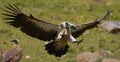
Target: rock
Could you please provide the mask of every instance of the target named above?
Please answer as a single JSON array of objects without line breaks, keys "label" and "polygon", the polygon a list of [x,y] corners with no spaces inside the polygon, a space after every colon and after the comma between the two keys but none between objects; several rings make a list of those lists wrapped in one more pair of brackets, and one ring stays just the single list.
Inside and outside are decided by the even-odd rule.
[{"label": "rock", "polygon": [[90,52],[85,52],[81,53],[76,56],[76,61],[79,62],[92,62],[103,61],[101,60],[105,57],[108,58],[112,57],[112,53],[110,51],[106,50],[105,51],[95,52],[94,53]]},{"label": "rock", "polygon": [[78,54],[76,58],[77,62],[96,62],[96,61],[99,56],[99,54],[97,53],[86,52],[82,52],[84,53],[80,53],[79,56]]},{"label": "rock", "polygon": [[120,22],[118,21],[108,21],[104,22],[98,25],[98,27],[100,30],[104,30],[103,29],[108,31],[109,32],[114,34],[119,33],[120,33]]},{"label": "rock", "polygon": [[120,60],[114,59],[106,59],[106,58],[101,61],[103,62],[120,62]]},{"label": "rock", "polygon": [[28,55],[24,58],[29,59],[30,59],[30,55],[29,57]]}]

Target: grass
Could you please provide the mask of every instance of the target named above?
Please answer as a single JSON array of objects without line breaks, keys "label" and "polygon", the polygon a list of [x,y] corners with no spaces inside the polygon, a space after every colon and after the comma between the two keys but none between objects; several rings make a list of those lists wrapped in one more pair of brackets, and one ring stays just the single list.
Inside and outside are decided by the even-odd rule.
[{"label": "grass", "polygon": [[[16,38],[20,40],[20,44],[23,49],[23,56],[21,60],[21,62],[75,62],[75,59],[76,55],[82,52],[91,51],[96,51],[101,49],[109,50],[113,52],[115,56],[115,58],[120,59],[120,41],[119,34],[117,35],[109,34],[108,32],[104,31],[99,31],[99,30],[95,28],[90,30],[88,30],[81,36],[78,39],[84,38],[84,42],[81,43],[78,47],[73,44],[69,42],[70,48],[65,57],[57,58],[53,56],[48,54],[44,49],[44,41],[31,37],[21,32],[20,30],[13,27],[5,23],[8,21],[1,19],[6,16],[0,15],[0,49],[6,50],[10,48],[13,44],[9,42],[11,39]],[[75,24],[80,24],[90,22],[96,19],[97,18],[101,18],[107,11],[108,10],[113,10],[109,18],[108,16],[108,20],[120,20],[120,7],[119,0],[108,0],[108,2],[106,3],[104,2],[95,4],[94,0],[0,0],[0,9],[4,7],[4,5],[7,5],[7,3],[13,3],[15,4],[22,9],[23,12],[28,15],[31,13],[32,14],[37,18],[39,18],[46,21],[54,24],[58,24],[64,21],[68,21]],[[28,56],[26,55],[30,56],[30,59],[25,59],[25,56]],[[0,10],[0,12],[1,13],[2,11]]]}]

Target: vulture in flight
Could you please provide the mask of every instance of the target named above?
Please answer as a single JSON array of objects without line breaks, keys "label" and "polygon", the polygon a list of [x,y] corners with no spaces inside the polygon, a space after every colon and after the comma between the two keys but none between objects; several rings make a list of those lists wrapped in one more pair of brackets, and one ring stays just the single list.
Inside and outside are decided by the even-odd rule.
[{"label": "vulture in flight", "polygon": [[14,39],[10,41],[16,43],[12,46],[13,47],[4,53],[3,54],[1,50],[1,52],[2,56],[1,54],[1,58],[0,62],[19,62],[22,57],[22,49],[19,44],[19,40],[18,39]]},{"label": "vulture in flight", "polygon": [[[19,29],[24,33],[25,33],[30,36],[31,36],[40,40],[47,41],[51,41],[53,42],[49,42],[46,46],[45,44],[46,49],[49,54],[54,55],[57,57],[60,57],[65,54],[68,50],[69,46],[67,45],[67,41],[77,42],[75,38],[77,38],[81,35],[88,29],[90,29],[97,26],[100,22],[100,21],[104,19],[109,15],[110,11],[107,12],[105,16],[101,19],[100,20],[96,20],[92,22],[86,24],[80,25],[74,25],[68,22],[64,22],[59,25],[49,23],[42,20],[38,19],[34,17],[30,14],[30,16],[29,16],[25,14],[15,5],[7,4],[9,5],[4,6],[7,8],[3,10],[5,13],[1,13],[4,15],[9,17],[3,19],[10,20],[14,20],[12,21],[6,22],[9,24],[17,28],[21,28]],[[82,41],[81,39],[80,41]]]}]

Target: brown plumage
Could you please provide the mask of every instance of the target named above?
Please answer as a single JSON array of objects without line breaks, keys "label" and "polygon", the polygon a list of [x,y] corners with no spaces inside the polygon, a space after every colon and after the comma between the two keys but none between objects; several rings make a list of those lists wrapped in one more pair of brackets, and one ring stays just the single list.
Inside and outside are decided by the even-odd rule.
[{"label": "brown plumage", "polygon": [[69,28],[63,27],[58,34],[59,35],[62,35],[62,39],[61,37],[60,39],[58,35],[54,41],[53,39],[53,42],[49,43],[46,45],[45,46],[48,53],[51,54],[55,55],[56,57],[60,57],[65,54],[67,53],[65,52],[67,52],[69,47],[67,43],[68,39],[69,41],[70,29]]},{"label": "brown plumage", "polygon": [[[34,17],[30,14],[30,16],[25,15],[17,6],[16,8],[16,5],[7,4],[9,5],[5,6],[8,10],[4,10],[2,11],[7,12],[2,14],[8,16],[7,18],[3,18],[9,20],[14,20],[7,23],[9,23],[9,24],[17,28],[21,28],[20,29],[23,33],[27,33],[26,34],[38,39],[46,41],[50,41],[52,40],[54,41],[48,44],[49,46],[46,45],[46,49],[49,51],[51,51],[55,48],[51,49],[53,46],[56,47],[56,46],[53,45],[57,43],[58,43],[56,40],[56,38],[59,32],[59,25],[52,24],[36,18]],[[72,30],[71,32],[73,36],[73,37],[77,38],[78,37],[88,29],[95,27],[96,27],[97,23],[98,25],[100,21],[99,20],[86,24],[80,25],[82,26],[77,25],[77,30],[70,29]],[[60,56],[66,53],[66,52],[64,53],[60,53],[61,51],[57,52],[52,52],[53,55],[57,56],[58,53],[59,55]],[[66,47],[67,49],[65,50],[67,51],[68,48],[67,43],[65,47],[64,45],[64,48]],[[60,41],[62,43],[61,45],[62,47],[62,44],[64,44],[64,42]],[[50,52],[47,53],[51,54]],[[50,46],[51,48],[49,48]],[[67,40],[68,42],[68,39]]]},{"label": "brown plumage", "polygon": [[10,41],[15,43],[12,47],[12,48],[7,51],[3,54],[3,58],[5,62],[19,62],[22,57],[22,50],[19,44],[19,41],[16,39],[12,39],[14,40]]}]

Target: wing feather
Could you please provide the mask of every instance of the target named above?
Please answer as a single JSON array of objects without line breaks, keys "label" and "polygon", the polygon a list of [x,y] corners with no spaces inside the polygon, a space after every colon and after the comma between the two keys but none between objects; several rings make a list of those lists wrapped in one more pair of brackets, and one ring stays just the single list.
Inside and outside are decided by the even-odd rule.
[{"label": "wing feather", "polygon": [[20,28],[21,31],[33,37],[40,39],[40,40],[49,41],[55,38],[56,35],[58,30],[58,25],[53,24],[49,23],[46,22],[41,20],[34,17],[30,14],[30,16],[28,16],[23,13],[22,12],[16,5],[7,4],[9,5],[5,6],[7,9],[8,10],[3,10],[5,13],[2,14],[9,17],[3,19],[12,20],[14,20],[7,23],[9,23],[9,24],[17,28]]},{"label": "wing feather", "polygon": [[105,20],[109,15],[111,13],[110,9],[105,15],[105,16],[98,20],[97,18],[95,21],[88,23],[80,25],[81,24],[77,25],[77,30],[72,30],[72,33],[73,37],[77,38],[78,37],[83,34],[86,30],[96,27],[97,27],[97,26],[100,22],[101,20]]},{"label": "wing feather", "polygon": [[80,25],[77,25],[77,30],[73,30],[72,33],[73,37],[77,38],[78,37],[83,34],[86,30],[96,27],[97,23],[98,24],[100,23],[98,21],[94,21],[92,22]]}]

